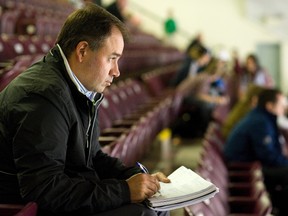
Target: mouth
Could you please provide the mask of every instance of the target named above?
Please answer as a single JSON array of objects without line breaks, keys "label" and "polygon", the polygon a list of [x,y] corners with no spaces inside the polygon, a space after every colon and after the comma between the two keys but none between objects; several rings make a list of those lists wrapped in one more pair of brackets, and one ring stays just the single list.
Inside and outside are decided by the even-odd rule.
[{"label": "mouth", "polygon": [[111,86],[112,82],[110,81],[106,81],[106,86]]}]

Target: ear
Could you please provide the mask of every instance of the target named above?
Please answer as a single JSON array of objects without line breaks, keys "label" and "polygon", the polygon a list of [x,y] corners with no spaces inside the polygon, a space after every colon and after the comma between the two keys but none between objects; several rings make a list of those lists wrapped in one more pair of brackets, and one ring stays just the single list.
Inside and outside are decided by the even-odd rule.
[{"label": "ear", "polygon": [[86,41],[81,41],[77,44],[76,48],[76,52],[77,58],[79,62],[83,62],[84,58],[87,54],[89,46],[88,42]]}]

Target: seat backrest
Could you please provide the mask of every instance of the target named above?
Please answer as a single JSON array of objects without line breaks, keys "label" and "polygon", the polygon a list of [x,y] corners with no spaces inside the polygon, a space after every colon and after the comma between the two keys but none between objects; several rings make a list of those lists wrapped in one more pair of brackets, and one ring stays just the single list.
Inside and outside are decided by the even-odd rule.
[{"label": "seat backrest", "polygon": [[215,215],[207,205],[203,202],[195,204],[194,205],[188,206],[184,208],[185,213],[187,213],[187,215],[192,216],[213,216]]},{"label": "seat backrest", "polygon": [[107,102],[106,98],[104,98],[99,108],[98,112],[98,116],[100,131],[102,131],[106,128],[108,128],[112,127],[113,121],[109,115],[109,111],[107,107],[109,102]]},{"label": "seat backrest", "polygon": [[153,96],[160,96],[161,92],[162,94],[166,87],[164,84],[161,79],[161,73],[158,71],[161,69],[157,69],[145,74],[142,77],[143,80],[146,85],[147,85],[150,92]]},{"label": "seat backrest", "polygon": [[24,71],[24,68],[14,68],[12,69],[1,76],[0,83],[0,92],[15,78],[21,73]]},{"label": "seat backrest", "polygon": [[26,204],[22,210],[15,215],[16,216],[36,216],[37,214],[38,207],[36,203],[34,202],[30,202]]},{"label": "seat backrest", "polygon": [[255,213],[260,216],[260,215],[263,216],[270,215],[272,211],[272,204],[269,198],[269,196],[267,192],[263,192],[261,196],[259,198],[256,204],[255,209]]},{"label": "seat backrest", "polygon": [[30,202],[25,205],[11,204],[0,204],[0,215],[3,216],[36,216],[38,208],[37,203],[33,202]]},{"label": "seat backrest", "polygon": [[18,10],[8,10],[4,12],[1,17],[1,24],[0,33],[3,34],[9,34],[13,35],[15,32],[16,24],[18,17],[20,13]]},{"label": "seat backrest", "polygon": [[215,216],[221,216],[228,215],[229,211],[225,205],[224,206],[221,200],[218,196],[216,196],[210,199],[205,200],[204,202],[213,214]]},{"label": "seat backrest", "polygon": [[109,89],[105,89],[104,94],[105,98],[103,100],[101,105],[100,106],[104,111],[105,112],[110,115],[109,116],[112,123],[113,122],[115,121],[123,118],[123,116],[119,109],[118,108],[118,103],[120,99],[113,91],[112,92],[110,87]]},{"label": "seat backrest", "polygon": [[11,216],[16,214],[24,208],[24,205],[12,204],[0,204],[0,215],[3,216]]}]

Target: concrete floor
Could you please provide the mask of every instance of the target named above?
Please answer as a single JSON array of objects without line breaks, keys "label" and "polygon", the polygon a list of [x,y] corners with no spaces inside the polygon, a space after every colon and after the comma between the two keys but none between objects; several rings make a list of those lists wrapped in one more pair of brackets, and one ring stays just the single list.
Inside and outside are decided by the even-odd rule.
[{"label": "concrete floor", "polygon": [[[164,174],[168,175],[180,166],[184,165],[185,166],[193,170],[196,168],[200,155],[202,148],[202,139],[185,139],[181,140],[177,140],[177,143],[173,140],[166,140],[165,142],[157,140],[154,142],[152,147],[148,154],[142,162],[152,173],[159,171],[163,172]],[[184,212],[183,208],[170,211],[170,216],[184,216]]]}]

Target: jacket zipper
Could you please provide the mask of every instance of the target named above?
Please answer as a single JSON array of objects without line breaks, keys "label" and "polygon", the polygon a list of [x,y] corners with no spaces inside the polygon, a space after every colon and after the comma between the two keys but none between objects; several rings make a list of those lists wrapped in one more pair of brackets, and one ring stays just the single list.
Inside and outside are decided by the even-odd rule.
[{"label": "jacket zipper", "polygon": [[[92,109],[90,109],[89,102],[88,100],[87,104],[89,109],[89,117],[88,122],[89,120],[88,127],[86,133],[86,149],[88,152],[87,161],[86,159],[86,164],[88,167],[89,160],[91,153],[91,146],[94,129],[96,118],[97,111],[100,105],[101,100],[102,102],[103,95],[101,95],[101,97],[96,101],[92,102]],[[89,130],[90,132],[90,138],[89,135]],[[91,124],[92,122],[92,126],[91,128]]]},{"label": "jacket zipper", "polygon": [[7,175],[9,175],[16,176],[17,174],[7,172],[3,171],[0,170],[0,173]]}]

